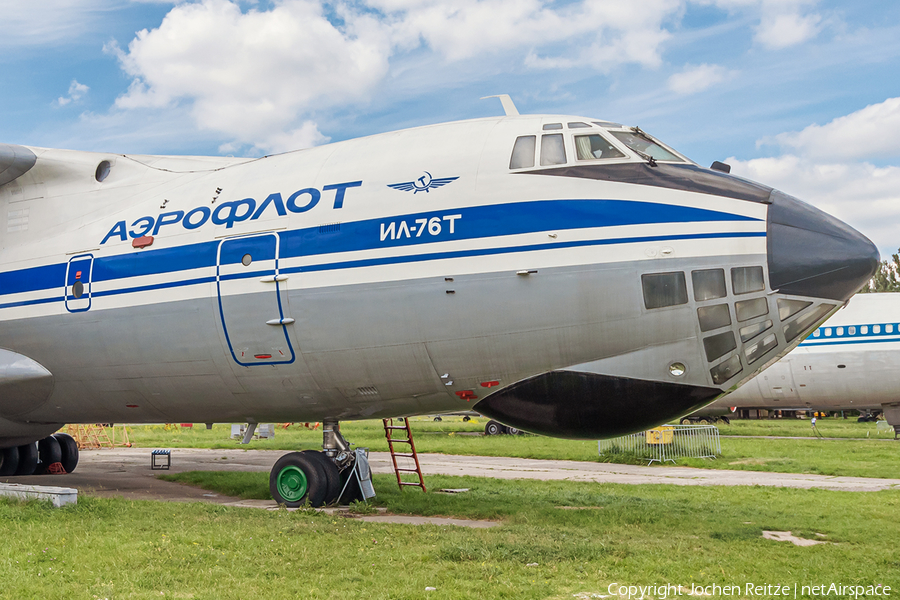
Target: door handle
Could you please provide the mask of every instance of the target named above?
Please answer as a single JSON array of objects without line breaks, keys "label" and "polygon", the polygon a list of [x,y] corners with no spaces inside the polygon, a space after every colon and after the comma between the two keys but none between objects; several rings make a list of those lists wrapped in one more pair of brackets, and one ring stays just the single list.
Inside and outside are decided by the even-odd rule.
[{"label": "door handle", "polygon": [[288,275],[280,274],[278,275],[273,275],[264,277],[260,279],[261,282],[266,283],[279,282],[288,280]]},{"label": "door handle", "polygon": [[285,325],[291,324],[295,322],[295,319],[291,318],[278,318],[272,319],[267,321],[266,324],[274,326]]}]

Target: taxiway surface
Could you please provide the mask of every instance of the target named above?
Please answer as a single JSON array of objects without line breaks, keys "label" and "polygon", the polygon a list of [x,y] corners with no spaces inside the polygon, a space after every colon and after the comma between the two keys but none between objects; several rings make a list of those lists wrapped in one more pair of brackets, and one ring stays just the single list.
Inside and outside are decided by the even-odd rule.
[{"label": "taxiway surface", "polygon": [[[419,459],[425,475],[462,475],[508,479],[561,480],[605,483],[750,486],[754,485],[864,492],[900,488],[900,479],[863,478],[752,471],[722,470],[656,466],[650,467],[591,462],[431,454],[420,454]],[[82,493],[98,496],[177,501],[200,501],[249,506],[274,506],[274,501],[242,500],[159,479],[157,474],[191,471],[251,471],[268,472],[284,450],[202,449],[172,449],[170,471],[150,470],[150,448],[117,448],[83,451],[77,470],[71,474],[0,478],[0,481],[76,488]],[[392,473],[392,467],[389,453],[374,452],[369,455],[373,473]]]}]

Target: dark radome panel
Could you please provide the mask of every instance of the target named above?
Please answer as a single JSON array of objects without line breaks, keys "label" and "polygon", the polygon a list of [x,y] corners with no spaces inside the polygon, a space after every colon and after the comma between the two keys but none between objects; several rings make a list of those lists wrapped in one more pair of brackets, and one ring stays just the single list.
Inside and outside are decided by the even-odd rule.
[{"label": "dark radome panel", "polygon": [[772,191],[772,203],[768,210],[767,235],[770,288],[785,294],[845,301],[873,276],[879,265],[880,258],[877,248],[869,239],[845,223],[809,205],[778,191]]},{"label": "dark radome panel", "polygon": [[518,382],[483,399],[474,406],[475,410],[486,416],[519,429],[549,436],[579,439],[600,439],[620,436],[645,430],[692,412],[711,402],[722,393],[719,389],[569,371],[554,371]]}]

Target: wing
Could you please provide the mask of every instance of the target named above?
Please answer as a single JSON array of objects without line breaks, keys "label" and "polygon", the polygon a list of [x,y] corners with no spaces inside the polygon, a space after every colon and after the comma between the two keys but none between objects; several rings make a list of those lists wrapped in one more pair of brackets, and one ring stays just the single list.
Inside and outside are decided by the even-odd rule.
[{"label": "wing", "polygon": [[449,183],[458,179],[458,176],[456,177],[438,178],[432,179],[430,186],[435,188],[443,186]]},{"label": "wing", "polygon": [[414,182],[410,181],[408,182],[399,183],[393,184],[386,184],[390,188],[402,191],[412,191],[414,188]]}]

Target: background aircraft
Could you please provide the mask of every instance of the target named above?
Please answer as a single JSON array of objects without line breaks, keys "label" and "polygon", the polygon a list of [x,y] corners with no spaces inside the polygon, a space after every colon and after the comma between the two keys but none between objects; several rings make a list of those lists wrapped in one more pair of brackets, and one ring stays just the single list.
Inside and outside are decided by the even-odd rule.
[{"label": "background aircraft", "polygon": [[688,414],[730,391],[788,352],[868,280],[878,265],[878,251],[866,237],[827,214],[768,187],[731,176],[725,164],[705,169],[637,128],[578,116],[519,115],[505,99],[506,116],[420,127],[258,159],[139,156],[0,146],[0,344],[0,473],[26,474],[68,457],[65,438],[50,437],[63,423],[323,421],[323,452],[288,453],[275,464],[269,481],[274,498],[289,505],[330,502],[353,457],[339,431],[339,421],[473,409],[522,430],[564,437],[596,439],[638,431]]}]

